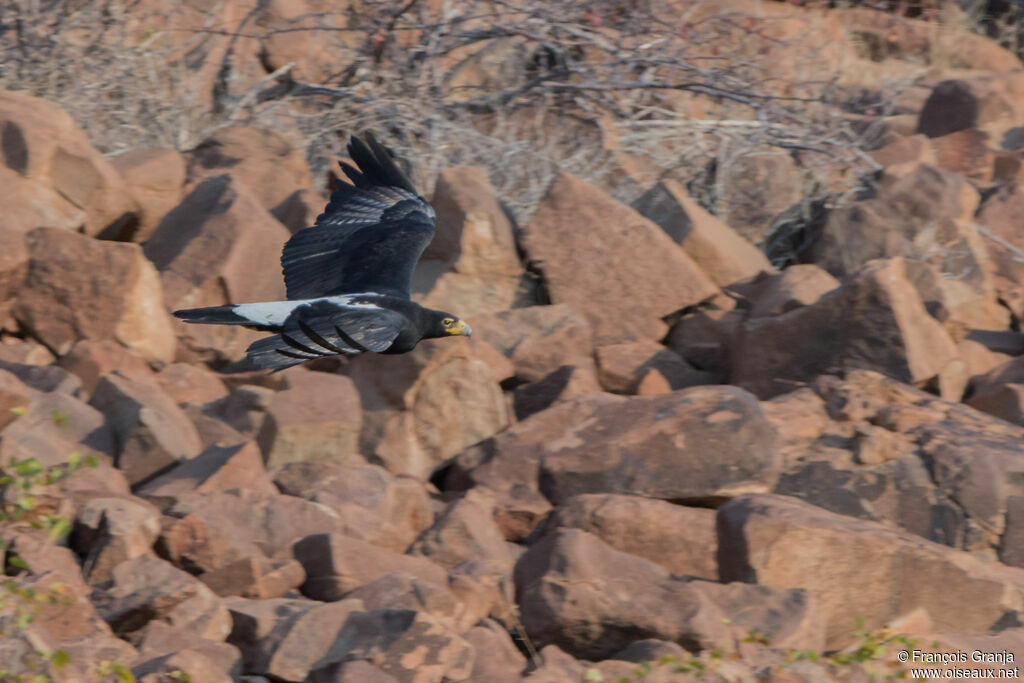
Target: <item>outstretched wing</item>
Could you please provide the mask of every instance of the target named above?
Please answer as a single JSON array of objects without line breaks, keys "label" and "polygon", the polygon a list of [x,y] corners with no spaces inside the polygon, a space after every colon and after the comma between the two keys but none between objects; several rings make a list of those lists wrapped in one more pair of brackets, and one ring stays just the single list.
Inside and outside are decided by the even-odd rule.
[{"label": "outstretched wing", "polygon": [[435,215],[432,208],[415,190],[384,148],[370,135],[366,135],[366,143],[353,136],[348,147],[349,154],[359,169],[342,162],[342,167],[351,184],[339,181],[324,212],[317,218],[315,226],[299,231],[285,245],[281,258],[288,299],[295,300],[357,292],[376,292],[408,299],[412,272],[422,253],[433,237]]},{"label": "outstretched wing", "polygon": [[406,318],[395,311],[374,306],[348,306],[326,301],[319,301],[314,303],[300,306],[291,313],[279,334],[259,340],[249,346],[247,356],[257,367],[278,370],[309,360],[332,355],[353,355],[369,351],[380,353],[390,347],[407,322]]}]

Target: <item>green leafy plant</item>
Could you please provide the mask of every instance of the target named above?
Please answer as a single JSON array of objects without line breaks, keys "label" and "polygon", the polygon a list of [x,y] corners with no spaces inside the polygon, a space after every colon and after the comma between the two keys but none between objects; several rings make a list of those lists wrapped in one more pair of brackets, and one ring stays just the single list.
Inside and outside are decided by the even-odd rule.
[{"label": "green leafy plant", "polygon": [[[0,468],[0,490],[5,492],[4,500],[0,501],[0,532],[18,523],[28,524],[31,528],[48,530],[51,543],[63,540],[71,530],[71,520],[64,516],[43,511],[39,504],[39,490],[57,483],[84,468],[98,466],[95,456],[72,452],[63,464],[47,466],[34,457],[20,459],[12,456]],[[25,559],[15,554],[10,554],[2,568],[5,575],[0,582],[0,613],[7,616],[0,624],[0,638],[9,637],[28,628],[42,608],[48,605],[71,603],[66,585],[60,582],[49,583],[43,590],[20,584],[13,575],[30,572],[31,568]],[[43,671],[61,669],[70,663],[72,657],[63,649],[49,651],[40,649],[21,660],[28,672],[16,673],[6,668],[0,668],[0,683],[47,683],[54,680]],[[50,417],[61,430],[67,427],[67,416],[55,410]],[[134,677],[122,666],[128,678],[112,670],[123,681],[134,681]],[[0,554],[6,549],[5,539],[0,534]],[[11,412],[19,417],[25,414],[24,409],[16,408]]]}]

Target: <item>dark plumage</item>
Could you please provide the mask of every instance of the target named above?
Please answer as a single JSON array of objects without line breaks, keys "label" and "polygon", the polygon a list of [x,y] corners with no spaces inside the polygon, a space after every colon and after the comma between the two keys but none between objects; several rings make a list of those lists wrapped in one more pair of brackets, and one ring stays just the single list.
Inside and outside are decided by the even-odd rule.
[{"label": "dark plumage", "polygon": [[410,300],[410,282],[414,267],[434,234],[435,211],[420,197],[384,147],[368,134],[365,142],[353,136],[347,150],[358,168],[343,162],[341,167],[352,184],[338,181],[328,204],[313,226],[298,232],[285,244],[281,258],[288,300],[181,310],[173,314],[189,323],[235,324],[277,333],[251,344],[246,353],[250,363],[260,368],[279,370],[312,359],[333,355],[352,355],[365,352],[402,353],[412,350],[421,339],[471,334],[469,326],[450,313],[423,308]]}]

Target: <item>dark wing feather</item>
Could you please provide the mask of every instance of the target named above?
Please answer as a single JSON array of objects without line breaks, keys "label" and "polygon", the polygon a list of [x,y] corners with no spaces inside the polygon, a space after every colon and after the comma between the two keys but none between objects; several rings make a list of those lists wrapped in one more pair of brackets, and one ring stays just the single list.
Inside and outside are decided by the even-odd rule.
[{"label": "dark wing feather", "polygon": [[368,351],[381,352],[389,348],[408,320],[398,312],[383,308],[355,308],[322,301],[297,308],[289,317],[279,334],[255,342],[247,349],[247,356],[256,367],[279,370],[316,358],[338,354],[353,355]]},{"label": "dark wing feather", "polygon": [[298,232],[285,245],[282,260],[288,300],[298,300],[348,293],[375,292],[408,298],[412,271],[434,234],[434,211],[426,201],[418,195],[384,148],[371,136],[367,136],[368,145],[353,136],[348,153],[360,169],[343,163],[342,168],[352,184],[338,181],[326,209],[316,220],[316,225]]}]

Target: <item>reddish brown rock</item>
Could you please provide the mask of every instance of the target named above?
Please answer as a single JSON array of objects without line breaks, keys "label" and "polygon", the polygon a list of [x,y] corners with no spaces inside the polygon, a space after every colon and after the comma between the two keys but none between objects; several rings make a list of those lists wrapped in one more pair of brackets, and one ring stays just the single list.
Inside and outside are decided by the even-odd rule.
[{"label": "reddish brown rock", "polygon": [[0,94],[0,126],[4,131],[4,165],[21,176],[38,181],[54,191],[82,212],[82,226],[87,234],[96,235],[112,224],[129,218],[136,209],[135,203],[114,167],[92,146],[84,133],[58,104],[7,89]]},{"label": "reddish brown rock", "polygon": [[302,462],[287,464],[274,473],[274,482],[283,493],[304,498],[326,506],[339,514],[342,534],[402,553],[419,533],[431,525],[434,515],[431,501],[422,482],[411,477],[393,476],[381,467],[373,465],[341,466],[335,464]]},{"label": "reddish brown rock", "polygon": [[355,659],[367,660],[399,681],[422,681],[426,683],[441,683],[445,681],[468,681],[475,657],[472,646],[452,631],[442,622],[426,613],[407,610],[375,610],[353,613],[346,621],[340,637],[334,643],[321,664],[311,675],[313,680],[334,676],[346,666],[346,660]]},{"label": "reddish brown rock", "polygon": [[[159,270],[165,305],[172,310],[183,308],[242,302],[280,300],[284,298],[284,281],[277,277],[267,277],[267,273],[280,273],[280,250],[289,236],[288,230],[270,216],[254,196],[230,175],[220,175],[208,179],[194,188],[181,203],[166,215],[145,245],[144,254]],[[183,337],[189,347],[198,352],[233,359],[240,356],[246,345],[256,337],[256,333],[233,326],[176,325],[174,331]]]},{"label": "reddish brown rock", "polygon": [[[646,340],[598,347],[595,352],[601,386],[607,391],[618,393],[641,393],[651,395],[698,385],[713,383],[713,376],[709,373],[697,370],[687,363],[681,356],[653,341]],[[656,376],[664,382],[665,391],[654,391]]]},{"label": "reddish brown rock", "polygon": [[511,222],[500,205],[483,167],[461,167],[443,170],[438,176],[431,204],[437,215],[435,236],[417,266],[413,282],[414,300],[427,307],[445,310],[458,310],[463,318],[510,309],[526,297],[524,270],[517,255]]},{"label": "reddish brown rock", "polygon": [[732,366],[740,331],[746,316],[741,310],[729,310],[716,307],[698,311],[682,318],[673,326],[666,343],[667,347],[682,357],[687,362],[697,369],[711,373],[717,382],[727,382]]},{"label": "reddish brown rock", "polygon": [[976,409],[1012,423],[1024,426],[1024,384],[1020,383],[1009,382],[983,386],[975,390],[965,403]]},{"label": "reddish brown rock", "polygon": [[29,388],[41,392],[52,392],[63,393],[76,397],[81,397],[83,387],[80,379],[75,375],[62,368],[52,365],[38,365],[15,363],[0,360],[0,368],[12,374]]},{"label": "reddish brown rock", "polygon": [[932,138],[930,142],[935,154],[935,166],[959,173],[967,177],[981,181],[990,180],[995,157],[986,133],[976,129],[965,129],[939,137]]},{"label": "reddish brown rock", "polygon": [[654,562],[675,575],[691,575],[713,580],[717,579],[718,571],[714,555],[716,544],[714,510],[679,506],[663,501],[641,497],[610,494],[586,494],[571,498],[557,508],[548,520],[545,528],[562,527],[576,528],[594,534],[614,549]]},{"label": "reddish brown rock", "polygon": [[261,454],[255,443],[250,441],[227,446],[210,446],[193,458],[187,460],[147,482],[137,490],[138,495],[148,497],[155,500],[174,499],[190,492],[221,491],[232,489],[244,489],[276,495],[277,491],[266,471]]},{"label": "reddish brown rock", "polygon": [[295,544],[293,550],[295,557],[303,565],[308,579],[302,587],[303,594],[317,600],[331,601],[338,600],[352,590],[393,572],[403,572],[421,579],[443,586],[447,584],[447,575],[443,568],[423,558],[400,554],[362,541],[337,534],[320,533],[307,536]]},{"label": "reddish brown rock", "polygon": [[363,462],[358,446],[362,417],[359,395],[351,378],[332,374],[303,370],[290,374],[287,387],[271,396],[266,407],[266,415],[257,438],[267,466],[274,467],[290,462],[319,461],[340,464],[357,464]]},{"label": "reddish brown rock", "polygon": [[[696,387],[659,396],[631,398],[622,403],[598,407],[580,421],[563,426],[562,434],[540,446],[540,486],[543,493],[556,504],[582,493],[625,493],[672,500],[707,500],[755,487],[767,489],[773,485],[780,464],[774,444],[774,429],[766,420],[755,397],[736,387]],[[705,455],[710,452],[716,455],[710,461]]]},{"label": "reddish brown rock", "polygon": [[1024,193],[1019,182],[1011,182],[1003,185],[984,201],[977,215],[977,223],[986,236],[985,245],[989,253],[993,269],[994,288],[1005,305],[1019,317],[1024,314],[1024,266],[1021,262],[1019,246],[1024,235],[1019,219],[1024,208]]},{"label": "reddish brown rock", "polygon": [[464,339],[439,343],[421,343],[414,352],[397,356],[365,354],[349,365],[348,372],[358,388],[363,408],[363,429],[360,436],[361,450],[367,456],[372,455],[394,474],[407,474],[426,480],[437,466],[468,447],[505,429],[509,422],[508,408],[500,386],[486,362],[474,356],[472,345]]},{"label": "reddish brown rock", "polygon": [[727,225],[709,213],[694,201],[680,184],[672,180],[666,180],[657,185],[637,200],[633,205],[636,210],[662,228],[676,243],[681,245],[686,252],[709,278],[720,287],[755,276],[762,272],[775,272],[764,254]]},{"label": "reddish brown rock", "polygon": [[[849,645],[855,630],[877,628],[888,620],[922,606],[929,611],[939,629],[954,629],[964,632],[984,633],[1014,610],[1024,595],[1024,571],[986,564],[973,557],[875,523],[842,517],[788,497],[752,493],[735,499],[718,509],[719,563],[722,580],[747,582],[780,587],[800,586],[806,589],[820,606],[826,625],[826,648]],[[818,570],[806,572],[806,557],[814,557]],[[863,627],[854,623],[853,614],[863,620]],[[861,561],[871,556],[871,563]]]},{"label": "reddish brown rock", "polygon": [[913,164],[918,163],[935,164],[935,154],[927,136],[923,134],[916,134],[907,136],[900,136],[882,147],[867,153],[879,166],[883,168],[900,164]]},{"label": "reddish brown rock", "polygon": [[487,506],[466,497],[449,505],[438,517],[432,526],[422,532],[410,547],[409,552],[426,558],[442,566],[450,569],[461,562],[475,559],[492,561],[499,566],[503,565],[511,569],[514,557],[502,533],[494,522]]},{"label": "reddish brown rock", "polygon": [[74,344],[70,351],[57,360],[58,365],[81,379],[82,388],[87,394],[91,394],[100,378],[115,371],[119,374],[130,379],[143,380],[151,378],[154,374],[144,359],[121,344],[111,340],[99,339],[84,339]]},{"label": "reddish brown rock", "polygon": [[541,380],[566,365],[592,371],[594,367],[593,354],[592,331],[585,318],[566,305],[526,307],[484,316],[478,316],[473,319],[474,338],[480,338],[513,362],[515,376],[522,381],[532,382]]},{"label": "reddish brown rock", "polygon": [[724,642],[728,630],[723,621],[726,615],[691,584],[671,578],[666,570],[651,562],[614,550],[592,535],[578,529],[556,529],[530,548],[518,561],[515,571],[516,590],[524,627],[536,645],[554,644],[577,656],[594,659],[610,656],[634,640],[655,637],[677,642],[690,649],[700,649],[714,642]]},{"label": "reddish brown rock", "polygon": [[152,554],[153,545],[161,529],[158,510],[141,500],[127,497],[100,497],[87,501],[77,513],[74,528],[74,547],[84,558],[83,574],[88,581],[94,584],[109,580],[115,567],[123,562]]},{"label": "reddish brown rock", "polygon": [[[67,462],[69,454],[76,450],[83,454],[94,454],[104,463],[110,463],[116,454],[114,430],[98,410],[71,396],[56,392],[32,394],[23,414],[0,432],[0,445],[6,458],[15,457],[21,459],[33,457],[46,466],[63,464]],[[87,475],[84,470],[79,476]]]},{"label": "reddish brown rock", "polygon": [[751,244],[758,244],[766,237],[776,218],[803,198],[805,181],[802,172],[790,154],[785,150],[763,147],[735,157],[727,164],[715,169],[714,181],[722,190],[716,215]]},{"label": "reddish brown rock", "polygon": [[26,279],[12,310],[19,322],[58,356],[67,353],[75,342],[82,339],[110,339],[120,342],[147,360],[168,362],[173,358],[175,343],[171,320],[161,304],[163,296],[159,276],[137,245],[101,241],[51,228],[38,228],[27,235],[30,260]]},{"label": "reddish brown rock", "polygon": [[182,363],[174,363],[163,368],[156,376],[157,382],[165,393],[177,404],[190,403],[205,404],[225,397],[230,393],[224,383],[216,373],[204,367]]},{"label": "reddish brown rock", "polygon": [[130,194],[138,205],[137,218],[132,223],[124,222],[118,235],[104,234],[105,238],[144,243],[151,235],[165,215],[179,203],[183,197],[186,171],[184,157],[176,150],[164,148],[148,147],[134,149],[114,157],[111,161],[125,183]]},{"label": "reddish brown rock", "polygon": [[524,244],[529,257],[540,262],[553,303],[567,303],[585,316],[594,330],[595,338],[600,344],[664,337],[666,330],[661,318],[685,307],[696,304],[714,295],[716,287],[686,253],[655,225],[629,208],[619,204],[591,186],[570,175],[564,174],[556,178],[524,230]]},{"label": "reddish brown rock", "polygon": [[813,304],[824,295],[840,286],[840,282],[826,271],[812,264],[800,264],[791,266],[780,273],[765,278],[760,282],[749,314],[751,318],[779,315],[800,307]]},{"label": "reddish brown rock", "polygon": [[1005,327],[1005,311],[997,304],[987,245],[972,223],[979,196],[961,175],[923,164],[902,175],[889,174],[882,177],[876,196],[831,212],[812,256],[815,263],[839,277],[857,272],[871,259],[903,257],[909,262],[921,261],[932,266],[941,277],[951,279],[970,289],[980,300],[971,310],[974,328],[1001,329]]},{"label": "reddish brown rock", "polygon": [[231,620],[227,610],[217,596],[199,580],[156,557],[144,556],[121,563],[113,569],[110,581],[96,586],[90,599],[103,618],[119,636],[129,637],[153,620],[166,621],[172,625],[189,628],[204,638],[219,640],[226,638],[231,628]]},{"label": "reddish brown rock", "polygon": [[101,411],[112,424],[118,443],[117,465],[134,485],[159,472],[166,467],[198,455],[201,448],[199,437],[192,423],[176,404],[151,381],[136,381],[112,373],[99,379],[89,404]]},{"label": "reddish brown rock", "polygon": [[141,657],[157,658],[184,652],[199,654],[217,663],[221,669],[234,676],[241,675],[241,654],[237,647],[225,642],[204,638],[187,628],[172,626],[166,622],[157,620],[150,623],[141,631],[138,649]]},{"label": "reddish brown rock", "polygon": [[564,365],[540,380],[516,387],[513,396],[512,406],[517,420],[523,420],[536,413],[547,409],[554,404],[566,401],[579,396],[600,392],[600,386],[592,367],[581,367]]},{"label": "reddish brown rock", "polygon": [[409,610],[428,613],[456,629],[460,624],[465,608],[458,598],[447,586],[421,579],[403,572],[396,572],[383,576],[346,594],[346,600],[353,599],[360,600],[367,610],[394,609]]},{"label": "reddish brown rock", "polygon": [[199,680],[211,683],[230,683],[236,679],[216,660],[201,652],[185,649],[174,653],[153,657],[133,665],[130,674],[140,683],[163,683],[167,681],[179,680],[186,676],[191,680]]},{"label": "reddish brown rock", "polygon": [[319,663],[342,633],[346,620],[354,613],[362,613],[363,606],[358,600],[347,600],[326,605],[304,600],[278,598],[263,600],[233,600],[227,604],[234,623],[228,642],[238,647],[243,655],[243,669],[248,673],[271,675],[281,680],[292,681],[308,681],[311,670]]},{"label": "reddish brown rock", "polygon": [[164,512],[178,521],[166,526],[162,540],[168,558],[189,570],[210,571],[241,558],[266,556],[271,557],[288,550],[295,541],[311,534],[334,532],[338,527],[338,515],[327,507],[294,497],[240,489],[226,491],[210,491],[180,495],[175,503]]},{"label": "reddish brown rock", "polygon": [[751,320],[746,323],[732,374],[732,381],[764,398],[791,390],[795,383],[805,382],[832,368],[874,368],[903,382],[922,384],[937,377],[956,357],[956,347],[937,321],[928,315],[916,291],[907,280],[903,260],[894,259],[871,263],[854,279],[811,305],[780,316]]},{"label": "reddish brown rock", "polygon": [[218,595],[226,597],[235,595],[253,599],[268,599],[281,597],[302,585],[306,578],[303,568],[297,561],[290,559],[273,560],[261,557],[246,557],[203,574],[199,578]]},{"label": "reddish brown rock", "polygon": [[494,621],[489,619],[465,632],[464,637],[474,649],[477,654],[469,680],[481,683],[501,683],[515,680],[526,666],[526,658],[516,647],[508,632]]},{"label": "reddish brown rock", "polygon": [[[187,154],[189,191],[209,178],[228,173],[267,211],[280,221],[288,216],[293,195],[300,190],[312,188],[312,177],[303,155],[281,134],[273,130],[239,126],[220,129]],[[301,224],[285,225],[292,231],[307,227],[304,215]]]},{"label": "reddish brown rock", "polygon": [[308,680],[312,683],[399,683],[397,679],[366,660],[353,660],[334,664],[313,672]]}]

